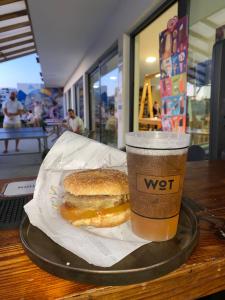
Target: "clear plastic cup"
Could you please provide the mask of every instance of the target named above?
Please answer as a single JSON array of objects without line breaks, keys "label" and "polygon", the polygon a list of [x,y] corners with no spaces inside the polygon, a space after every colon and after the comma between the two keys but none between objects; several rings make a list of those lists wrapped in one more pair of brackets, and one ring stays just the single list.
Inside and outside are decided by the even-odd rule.
[{"label": "clear plastic cup", "polygon": [[126,145],[127,155],[128,175],[131,205],[131,219],[132,229],[135,234],[145,239],[153,241],[163,241],[171,239],[176,235],[180,209],[185,169],[188,147],[190,143],[190,135],[182,133],[151,131],[153,132],[131,132],[126,134]]}]

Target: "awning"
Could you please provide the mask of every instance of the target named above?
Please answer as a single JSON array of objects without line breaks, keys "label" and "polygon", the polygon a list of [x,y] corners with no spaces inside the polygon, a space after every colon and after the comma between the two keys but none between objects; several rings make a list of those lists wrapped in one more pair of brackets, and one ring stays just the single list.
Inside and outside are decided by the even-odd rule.
[{"label": "awning", "polygon": [[0,0],[0,62],[4,62],[13,59],[37,52],[34,39],[32,29],[29,13],[27,8],[26,1],[22,0]]}]

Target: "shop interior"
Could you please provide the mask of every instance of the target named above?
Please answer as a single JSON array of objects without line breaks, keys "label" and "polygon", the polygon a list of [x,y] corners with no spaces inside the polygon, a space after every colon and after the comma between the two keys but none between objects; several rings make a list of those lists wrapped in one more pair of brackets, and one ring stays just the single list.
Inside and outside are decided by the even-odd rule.
[{"label": "shop interior", "polygon": [[[156,118],[160,118],[160,109],[161,105],[160,92],[160,79],[159,46],[159,33],[166,29],[168,20],[177,15],[178,7],[177,3],[172,6],[152,23],[148,26],[135,37],[135,76],[134,83],[135,81],[134,94],[134,123],[133,125],[135,130],[142,130],[161,129],[161,120],[156,120]],[[159,108],[159,109],[157,114],[153,112],[153,107],[155,103]],[[146,120],[150,117],[155,119],[150,121]]]},{"label": "shop interior", "polygon": [[[216,41],[225,37],[225,10],[225,6],[224,1],[219,0],[215,2],[202,0],[198,1],[191,0],[190,3],[189,28],[188,68],[187,77],[187,102],[186,125],[186,131],[190,132],[192,137],[192,144],[198,144],[208,152],[209,144],[210,112],[211,82],[212,66],[212,54],[213,46]],[[159,39],[159,33],[166,29],[168,20],[177,15],[178,7],[177,2],[135,37],[135,61],[134,65],[135,71],[134,80],[135,84],[134,91],[134,122],[133,124],[134,130],[153,130],[161,128],[140,122],[140,117],[147,118],[151,117],[149,109],[149,95],[148,88],[145,97],[144,110],[141,104],[143,99],[143,92],[145,85],[150,84],[151,100],[152,105],[156,102],[161,106],[160,91]],[[205,8],[204,10],[200,9],[201,6]],[[145,80],[150,78],[150,82]]]}]

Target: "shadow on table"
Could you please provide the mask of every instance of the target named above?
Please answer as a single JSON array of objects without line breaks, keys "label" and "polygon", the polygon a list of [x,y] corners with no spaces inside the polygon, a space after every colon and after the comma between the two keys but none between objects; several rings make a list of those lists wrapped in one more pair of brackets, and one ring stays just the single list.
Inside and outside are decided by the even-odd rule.
[{"label": "shadow on table", "polygon": [[225,299],[225,291],[222,291],[211,295],[199,298],[199,300],[220,300]]}]

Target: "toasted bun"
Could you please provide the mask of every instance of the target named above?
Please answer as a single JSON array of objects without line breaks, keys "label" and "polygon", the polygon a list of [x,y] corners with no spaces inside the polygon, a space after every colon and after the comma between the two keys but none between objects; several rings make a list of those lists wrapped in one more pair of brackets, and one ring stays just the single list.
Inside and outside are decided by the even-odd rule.
[{"label": "toasted bun", "polygon": [[93,170],[88,170],[75,172],[71,174],[64,179],[64,187],[66,191],[72,194],[77,196],[86,195],[115,195],[128,194],[128,182],[127,175],[123,172],[117,170],[111,169],[95,169]]},{"label": "toasted bun", "polygon": [[91,211],[82,211],[74,207],[71,207],[65,204],[62,204],[60,208],[60,212],[64,219],[65,219],[75,226],[83,226],[106,227],[111,227],[116,226],[125,222],[130,219],[130,209],[128,204],[124,204],[117,207],[117,209],[111,209],[113,208],[103,210],[102,212],[92,211],[92,213],[89,212]]}]

